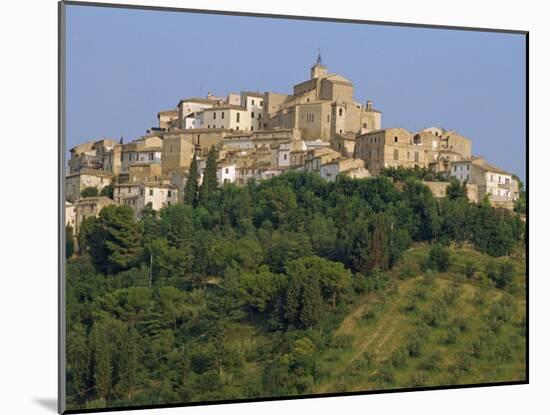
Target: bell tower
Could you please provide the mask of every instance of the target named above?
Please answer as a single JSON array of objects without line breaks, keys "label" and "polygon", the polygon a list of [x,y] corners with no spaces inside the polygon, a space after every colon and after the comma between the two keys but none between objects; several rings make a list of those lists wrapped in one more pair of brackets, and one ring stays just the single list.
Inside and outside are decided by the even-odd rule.
[{"label": "bell tower", "polygon": [[327,73],[327,67],[322,64],[322,60],[321,56],[320,49],[318,49],[318,54],[316,62],[311,68],[311,79],[319,78],[323,78],[326,77]]}]

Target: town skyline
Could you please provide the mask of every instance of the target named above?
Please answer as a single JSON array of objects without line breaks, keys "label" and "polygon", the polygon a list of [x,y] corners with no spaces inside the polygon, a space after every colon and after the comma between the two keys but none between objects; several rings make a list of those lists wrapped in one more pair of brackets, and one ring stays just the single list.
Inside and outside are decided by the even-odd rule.
[{"label": "town skyline", "polygon": [[[127,142],[145,134],[146,129],[156,125],[156,115],[159,110],[173,108],[180,99],[192,96],[206,96],[207,91],[220,96],[245,90],[290,93],[289,86],[307,77],[306,71],[313,62],[320,47],[323,60],[331,70],[353,80],[356,100],[363,104],[370,98],[384,114],[384,128],[401,127],[414,131],[434,126],[458,131],[473,140],[475,153],[525,179],[525,112],[524,85],[517,81],[524,79],[523,61],[524,45],[521,37],[507,34],[460,32],[460,47],[454,31],[407,28],[408,41],[404,42],[403,28],[365,25],[351,25],[351,29],[338,23],[291,21],[268,19],[261,26],[257,18],[177,13],[169,14],[160,13],[145,26],[139,24],[143,17],[139,11],[120,10],[109,12],[109,19],[103,21],[105,10],[98,9],[79,16],[78,6],[69,6],[68,29],[75,35],[69,37],[67,61],[68,67],[67,147],[100,137],[119,139],[122,135]],[[175,52],[164,64],[145,52],[161,37],[165,41],[181,31],[184,20],[188,31],[199,26],[206,17],[211,23],[205,43],[211,40],[236,19],[240,19],[238,33],[243,34],[247,29],[264,27],[267,34],[281,25],[291,25],[280,41],[288,47],[287,37],[296,35],[297,23],[306,37],[292,45],[287,62],[281,62],[282,47],[269,53],[256,47],[258,39],[251,39],[256,64],[248,65],[245,58],[226,60],[230,50],[215,49],[224,65],[214,64],[215,58],[200,62],[196,47],[183,54],[197,56],[196,61]],[[361,53],[346,53],[335,47],[344,34],[351,35],[358,32],[377,40],[368,46],[367,68],[357,68]],[[386,53],[394,56],[421,39],[423,47],[410,51],[389,65],[373,65]],[[138,34],[142,42],[136,47],[125,48],[127,38]],[[109,43],[104,41],[114,28],[123,34]],[[504,69],[489,78],[482,76],[498,66]],[[335,40],[330,38],[319,29],[328,25]],[[427,32],[439,38],[437,42],[425,42]],[[94,28],[100,20],[105,30],[100,36]],[[166,32],[152,33],[162,21]],[[473,66],[460,60],[478,57]],[[238,35],[230,31],[226,35],[228,42]],[[427,77],[431,77],[433,89],[427,89]],[[492,58],[484,55],[488,49],[493,49]],[[171,47],[176,52],[182,51],[177,43]],[[410,71],[422,62],[422,70]],[[477,92],[473,86],[463,88],[469,83],[479,86]],[[265,42],[265,35],[258,31],[258,36]],[[400,87],[404,82],[409,82],[409,88]],[[226,76],[218,76],[221,69]],[[425,95],[417,92],[426,89]],[[308,38],[316,33],[318,38]],[[106,98],[107,86],[110,96]]]}]

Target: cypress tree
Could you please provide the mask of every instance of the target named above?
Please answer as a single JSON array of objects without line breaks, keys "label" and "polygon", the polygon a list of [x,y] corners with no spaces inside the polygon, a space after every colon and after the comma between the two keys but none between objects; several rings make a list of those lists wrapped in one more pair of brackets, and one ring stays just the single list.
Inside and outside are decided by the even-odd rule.
[{"label": "cypress tree", "polygon": [[110,393],[112,382],[112,368],[110,343],[110,339],[106,327],[104,323],[96,323],[91,335],[92,339],[94,354],[94,368],[93,370],[94,380],[98,397],[106,401],[107,401]]},{"label": "cypress tree", "polygon": [[198,168],[196,155],[197,153],[195,150],[189,172],[189,174],[184,191],[184,203],[194,206],[196,206],[197,202],[198,182]]},{"label": "cypress tree", "polygon": [[322,313],[323,301],[318,277],[315,276],[306,280],[302,295],[302,306],[300,312],[300,322],[305,327],[315,326],[320,320]]},{"label": "cypress tree", "polygon": [[218,186],[217,171],[217,152],[213,147],[208,154],[204,173],[203,178],[202,184],[199,191],[199,202],[204,203]]},{"label": "cypress tree", "polygon": [[298,278],[290,278],[286,292],[286,300],[284,309],[285,313],[285,317],[289,323],[294,323],[298,320],[299,308],[300,304],[301,284]]},{"label": "cypress tree", "polygon": [[119,381],[117,385],[127,398],[127,399],[131,399],[131,391],[135,383],[138,364],[138,349],[139,335],[135,328],[130,328],[125,335],[120,349],[119,376]]}]

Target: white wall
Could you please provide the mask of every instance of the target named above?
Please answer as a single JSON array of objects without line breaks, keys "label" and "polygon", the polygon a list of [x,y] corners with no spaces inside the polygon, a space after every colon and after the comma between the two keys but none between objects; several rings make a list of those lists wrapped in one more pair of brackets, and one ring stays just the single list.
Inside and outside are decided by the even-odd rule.
[{"label": "white wall", "polygon": [[230,165],[222,165],[218,168],[217,175],[218,181],[220,185],[224,184],[225,183],[235,183],[236,179],[236,164],[232,164]]}]

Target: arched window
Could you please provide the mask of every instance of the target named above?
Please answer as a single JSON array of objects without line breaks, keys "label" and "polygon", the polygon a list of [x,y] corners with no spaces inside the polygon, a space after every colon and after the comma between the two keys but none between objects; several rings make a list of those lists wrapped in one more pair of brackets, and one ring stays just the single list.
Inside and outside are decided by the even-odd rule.
[{"label": "arched window", "polygon": [[343,110],[341,107],[339,110],[339,116],[342,116],[343,114]]}]

